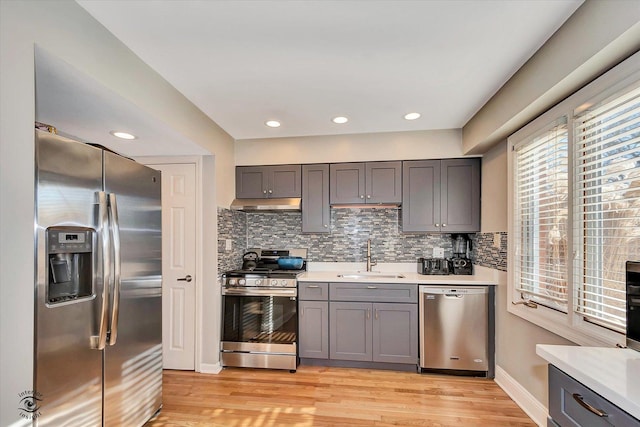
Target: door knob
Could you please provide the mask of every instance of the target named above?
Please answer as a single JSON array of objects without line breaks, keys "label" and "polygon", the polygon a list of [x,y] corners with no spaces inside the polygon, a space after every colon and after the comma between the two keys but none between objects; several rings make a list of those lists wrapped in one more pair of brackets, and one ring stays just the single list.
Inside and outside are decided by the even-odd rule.
[{"label": "door knob", "polygon": [[182,278],[178,278],[177,281],[182,281],[191,282],[192,280],[192,276],[190,275],[188,275]]}]

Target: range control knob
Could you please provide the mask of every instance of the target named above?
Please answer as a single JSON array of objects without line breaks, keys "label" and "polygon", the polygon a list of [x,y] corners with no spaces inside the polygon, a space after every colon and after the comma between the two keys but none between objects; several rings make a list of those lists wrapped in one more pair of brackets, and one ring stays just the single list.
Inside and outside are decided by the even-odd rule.
[{"label": "range control knob", "polygon": [[270,284],[273,286],[277,286],[278,285],[278,281],[274,279],[273,281],[272,279]]},{"label": "range control knob", "polygon": [[236,284],[236,279],[231,278],[229,279],[228,280],[228,284],[233,286],[234,285]]},{"label": "range control knob", "polygon": [[283,287],[287,286],[288,281],[285,279],[286,280],[282,280],[282,285]]},{"label": "range control knob", "polygon": [[260,279],[256,279],[255,281],[255,285],[257,286],[261,286],[262,284],[262,280]]},{"label": "range control knob", "polygon": [[238,283],[240,286],[244,286],[246,284],[246,280],[244,279],[240,279],[239,278]]}]

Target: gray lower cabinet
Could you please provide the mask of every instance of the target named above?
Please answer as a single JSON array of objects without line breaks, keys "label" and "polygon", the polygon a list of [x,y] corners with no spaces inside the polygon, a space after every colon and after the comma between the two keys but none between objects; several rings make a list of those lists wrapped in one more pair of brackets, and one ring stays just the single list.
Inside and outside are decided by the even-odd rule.
[{"label": "gray lower cabinet", "polygon": [[299,282],[298,287],[298,325],[299,329],[298,340],[298,354],[300,358],[323,359],[329,359],[329,320],[328,297],[329,287],[328,283]]},{"label": "gray lower cabinet", "polygon": [[373,325],[371,319],[371,315],[372,303],[331,302],[330,307],[330,359],[365,361],[372,361],[373,348],[372,343]]},{"label": "gray lower cabinet", "polygon": [[549,394],[549,415],[548,426],[573,427],[640,427],[640,421],[624,411],[615,405],[554,366],[550,364],[548,368]]},{"label": "gray lower cabinet", "polygon": [[358,283],[330,283],[329,316],[329,337],[330,359],[336,360],[406,364],[416,365],[418,358],[418,326],[417,285]]},{"label": "gray lower cabinet", "polygon": [[404,232],[476,232],[480,230],[480,159],[474,158],[458,159],[403,161],[402,227]]},{"label": "gray lower cabinet", "polygon": [[299,350],[299,357],[303,358],[326,359],[329,357],[329,330],[328,301],[299,301],[299,305],[298,309],[299,315],[299,337],[298,342]]},{"label": "gray lower cabinet", "polygon": [[410,364],[416,364],[418,357],[418,313],[416,304],[373,303],[355,302],[332,302],[330,304],[330,358],[340,360],[365,361]]},{"label": "gray lower cabinet", "polygon": [[329,191],[329,164],[312,164],[308,165],[302,165],[302,233],[330,233],[330,214]]}]

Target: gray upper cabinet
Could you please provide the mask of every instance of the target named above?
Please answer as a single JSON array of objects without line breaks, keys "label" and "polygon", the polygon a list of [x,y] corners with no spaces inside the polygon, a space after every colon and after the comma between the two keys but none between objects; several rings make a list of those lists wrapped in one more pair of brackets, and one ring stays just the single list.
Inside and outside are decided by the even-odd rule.
[{"label": "gray upper cabinet", "polygon": [[248,198],[284,198],[301,197],[301,187],[302,183],[301,176],[301,165],[276,165],[272,166],[240,166],[236,167],[236,197],[241,199]]},{"label": "gray upper cabinet", "polygon": [[329,164],[312,164],[302,166],[302,232],[317,233],[330,233],[330,228],[329,180]]},{"label": "gray upper cabinet", "polygon": [[389,162],[342,163],[330,164],[330,204],[397,203],[402,202],[402,161],[391,161]]},{"label": "gray upper cabinet", "polygon": [[402,227],[404,232],[445,232],[449,233],[464,232],[475,232],[480,231],[480,158],[469,158],[467,159],[456,159],[413,161],[403,161],[403,170]]}]

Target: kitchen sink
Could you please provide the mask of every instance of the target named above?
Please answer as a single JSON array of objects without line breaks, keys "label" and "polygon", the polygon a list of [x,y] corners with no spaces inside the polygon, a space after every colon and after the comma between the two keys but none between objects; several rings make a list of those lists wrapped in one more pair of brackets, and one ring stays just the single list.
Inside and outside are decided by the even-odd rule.
[{"label": "kitchen sink", "polygon": [[358,272],[356,273],[338,274],[337,277],[348,279],[368,279],[373,278],[392,279],[405,278],[405,276],[400,274],[383,273],[373,272]]}]

